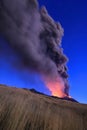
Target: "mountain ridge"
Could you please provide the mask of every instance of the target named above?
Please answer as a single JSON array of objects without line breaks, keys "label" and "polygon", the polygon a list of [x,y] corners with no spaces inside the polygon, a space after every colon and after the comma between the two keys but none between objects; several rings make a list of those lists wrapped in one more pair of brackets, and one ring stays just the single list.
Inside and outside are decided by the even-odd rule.
[{"label": "mountain ridge", "polygon": [[33,93],[29,90],[27,91],[23,89],[19,88],[15,88],[2,85],[0,85],[0,130],[87,130],[87,122],[86,124],[87,118],[87,105],[74,102],[72,102],[65,100],[58,99],[48,96]]}]

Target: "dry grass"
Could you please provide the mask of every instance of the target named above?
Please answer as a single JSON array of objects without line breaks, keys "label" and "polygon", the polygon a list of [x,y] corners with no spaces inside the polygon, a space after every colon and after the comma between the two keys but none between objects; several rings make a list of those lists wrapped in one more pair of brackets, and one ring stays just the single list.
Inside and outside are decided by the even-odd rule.
[{"label": "dry grass", "polygon": [[87,105],[76,103],[75,103],[68,101],[64,101],[57,99],[52,98],[47,96],[36,94],[26,90],[14,88],[12,88],[0,85],[0,130],[87,130]]}]

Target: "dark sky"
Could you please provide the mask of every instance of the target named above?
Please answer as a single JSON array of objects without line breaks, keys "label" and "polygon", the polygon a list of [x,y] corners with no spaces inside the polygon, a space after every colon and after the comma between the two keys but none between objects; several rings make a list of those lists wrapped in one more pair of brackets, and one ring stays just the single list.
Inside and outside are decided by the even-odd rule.
[{"label": "dark sky", "polygon": [[[39,0],[40,6],[45,5],[49,13],[54,19],[54,20],[59,21],[62,25],[64,29],[64,35],[62,43],[62,45],[64,49],[64,53],[68,56],[69,60],[68,65],[68,69],[70,86],[70,95],[74,98],[83,103],[87,103],[87,1],[85,0],[43,0]],[[44,84],[41,80],[39,75],[26,72],[17,71],[12,69],[12,66],[9,61],[13,59],[14,60],[15,60],[15,56],[12,56],[10,49],[7,45],[7,43],[4,38],[0,38],[0,49],[2,46],[3,53],[1,54],[0,55],[0,83],[1,83],[14,86],[34,88],[38,90],[47,94],[51,94],[50,93],[44,85]],[[4,48],[7,48],[7,53],[6,51],[4,52]],[[1,52],[1,48],[0,50]],[[8,52],[8,56],[7,54]]]}]

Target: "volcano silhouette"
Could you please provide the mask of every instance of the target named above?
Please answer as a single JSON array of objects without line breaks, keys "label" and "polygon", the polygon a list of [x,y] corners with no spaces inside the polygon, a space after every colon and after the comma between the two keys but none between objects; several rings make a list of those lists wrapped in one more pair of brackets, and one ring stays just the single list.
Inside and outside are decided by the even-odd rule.
[{"label": "volcano silhouette", "polygon": [[[79,102],[75,100],[76,99],[70,98],[67,96],[62,98],[55,96],[50,96],[57,99],[59,99],[66,100],[74,102]],[[30,89],[31,92],[43,95],[46,95],[42,93],[37,91],[34,89]],[[30,90],[25,88],[24,88],[26,90]]]}]

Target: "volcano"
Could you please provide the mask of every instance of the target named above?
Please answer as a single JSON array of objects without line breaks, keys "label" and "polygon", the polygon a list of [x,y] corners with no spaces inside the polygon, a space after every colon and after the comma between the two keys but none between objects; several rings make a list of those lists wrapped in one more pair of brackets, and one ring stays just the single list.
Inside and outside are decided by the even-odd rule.
[{"label": "volcano", "polygon": [[45,94],[38,93],[34,91],[10,87],[4,85],[0,85],[0,130],[87,130],[87,106],[86,104],[82,104],[75,102],[70,101],[68,100],[64,100],[45,95]]},{"label": "volcano", "polygon": [[[66,100],[74,102],[79,102],[77,101],[76,100],[72,98],[67,96],[62,98],[61,98],[57,96],[50,96],[57,99]],[[30,89],[31,92],[38,94],[45,95],[46,97],[46,95],[42,93],[37,91],[34,89]],[[30,90],[25,88],[24,88],[26,90]]]},{"label": "volcano", "polygon": [[[25,73],[31,71],[40,75],[46,86],[51,93],[52,96],[48,96],[33,89],[29,90],[30,89],[15,88],[4,85],[0,85],[0,130],[87,130],[87,105],[78,103],[75,99],[71,98],[69,94],[69,88],[70,86],[68,81],[67,64],[68,59],[64,53],[61,43],[63,34],[63,29],[60,23],[53,20],[47,11],[45,7],[39,8],[37,0],[0,0],[0,36],[7,40],[9,46],[16,54],[18,59],[13,69],[15,69],[19,72],[18,68],[22,68]],[[10,64],[13,64],[12,60]]]}]

